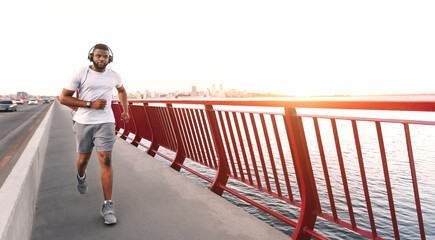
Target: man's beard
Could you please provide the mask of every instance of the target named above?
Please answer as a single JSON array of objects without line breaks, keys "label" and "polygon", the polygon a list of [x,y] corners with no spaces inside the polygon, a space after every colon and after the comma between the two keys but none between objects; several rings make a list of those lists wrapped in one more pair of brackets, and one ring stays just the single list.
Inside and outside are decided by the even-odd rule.
[{"label": "man's beard", "polygon": [[105,69],[108,64],[108,63],[103,65],[103,66],[98,65],[96,62],[93,62],[93,66],[94,66],[96,70],[102,71],[105,70]]}]

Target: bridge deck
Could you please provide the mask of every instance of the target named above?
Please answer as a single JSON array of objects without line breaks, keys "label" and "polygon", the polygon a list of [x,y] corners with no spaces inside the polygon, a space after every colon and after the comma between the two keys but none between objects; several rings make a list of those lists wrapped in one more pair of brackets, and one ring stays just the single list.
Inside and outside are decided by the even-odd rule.
[{"label": "bridge deck", "polygon": [[76,188],[76,160],[75,143],[71,126],[71,117],[69,109],[55,102],[53,107],[52,124],[40,189],[38,195],[37,207],[31,239],[187,239],[289,239],[289,237],[256,218],[165,165],[142,152],[124,141],[117,140],[114,148],[113,157],[114,176],[113,199],[118,220],[116,225],[108,226],[104,224],[99,212],[103,200],[101,184],[99,174],[99,164],[94,151],[87,169],[89,188],[85,195],[80,195]]}]

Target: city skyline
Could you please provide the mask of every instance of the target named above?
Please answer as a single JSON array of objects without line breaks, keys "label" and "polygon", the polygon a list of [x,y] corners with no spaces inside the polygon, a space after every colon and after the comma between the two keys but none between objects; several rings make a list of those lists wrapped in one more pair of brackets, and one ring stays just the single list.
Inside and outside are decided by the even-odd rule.
[{"label": "city skyline", "polygon": [[[269,97],[277,98],[300,97],[364,97],[395,96],[435,96],[435,93],[428,92],[414,93],[405,93],[383,94],[372,94],[350,95],[345,94],[300,96],[296,95],[281,94],[272,92],[264,92],[258,91],[254,92],[250,92],[246,90],[234,89],[229,89],[225,90],[223,84],[219,84],[219,88],[216,88],[215,84],[211,84],[210,88],[202,89],[198,89],[197,86],[191,86],[191,91],[183,91],[179,90],[171,91],[152,91],[146,90],[128,91],[128,98],[130,99],[175,98],[271,98]],[[6,94],[0,95],[0,99],[10,99],[17,98],[18,93],[22,93],[24,91],[20,91],[16,93]],[[30,97],[42,98],[47,96],[50,97],[59,96],[57,95],[34,94],[32,93],[25,92]],[[117,93],[114,89],[113,96],[117,98]]]},{"label": "city skyline", "polygon": [[213,83],[210,88],[206,88],[205,90],[198,90],[196,86],[192,86],[190,91],[183,91],[163,92],[147,91],[149,90],[141,91],[136,91],[136,93],[128,93],[129,98],[143,99],[150,98],[177,98],[181,97],[198,98],[227,98],[225,97],[234,98],[249,97],[253,97],[253,93],[249,93],[245,90],[241,90],[231,89],[225,91],[223,84],[219,84],[218,90]]}]

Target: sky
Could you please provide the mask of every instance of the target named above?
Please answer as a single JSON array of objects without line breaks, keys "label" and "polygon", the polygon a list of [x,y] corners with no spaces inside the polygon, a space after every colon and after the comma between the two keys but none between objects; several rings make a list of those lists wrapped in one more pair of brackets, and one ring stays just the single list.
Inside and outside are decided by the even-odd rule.
[{"label": "sky", "polygon": [[107,66],[121,74],[127,92],[146,91],[168,92],[175,91],[191,91],[193,85],[201,90],[222,84],[225,90],[236,89],[250,92],[275,93],[299,96],[435,93],[435,1],[369,0],[362,1],[342,0],[309,0],[305,1],[277,0],[122,0],[80,0],[70,1],[48,0],[0,0],[0,95],[24,91],[36,95],[59,95],[74,71],[91,63],[87,59],[88,50],[97,43],[107,44],[114,52],[114,62]]}]

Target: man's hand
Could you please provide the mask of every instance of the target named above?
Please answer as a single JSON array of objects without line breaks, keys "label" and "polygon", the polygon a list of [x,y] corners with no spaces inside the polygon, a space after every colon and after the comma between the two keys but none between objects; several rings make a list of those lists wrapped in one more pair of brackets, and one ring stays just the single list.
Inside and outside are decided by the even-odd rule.
[{"label": "man's hand", "polygon": [[130,119],[130,117],[128,113],[127,112],[123,112],[121,115],[121,120],[125,122],[125,123],[129,123],[128,122]]},{"label": "man's hand", "polygon": [[91,104],[91,108],[96,109],[103,109],[105,108],[107,103],[106,99],[99,99],[97,100],[92,102]]}]

